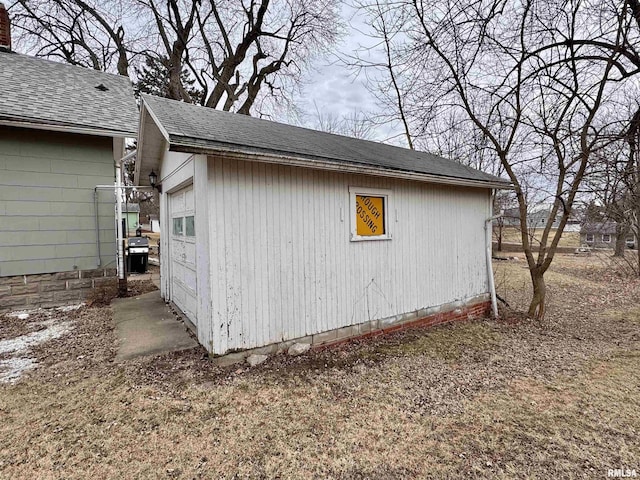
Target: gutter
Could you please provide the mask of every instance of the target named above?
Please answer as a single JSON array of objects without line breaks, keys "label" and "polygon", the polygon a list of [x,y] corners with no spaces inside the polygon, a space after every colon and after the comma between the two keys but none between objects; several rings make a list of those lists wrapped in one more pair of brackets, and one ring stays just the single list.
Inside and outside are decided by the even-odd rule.
[{"label": "gutter", "polygon": [[96,245],[97,256],[96,259],[96,266],[99,267],[101,266],[101,252],[100,248],[99,227],[99,223],[98,200],[98,190],[99,186],[94,187],[94,205],[95,223]]},{"label": "gutter", "polygon": [[[486,259],[488,280],[491,299],[492,312],[493,318],[498,319],[499,315],[497,304],[497,300],[493,270],[492,263],[492,224],[493,220],[502,217],[503,213],[490,217],[485,220],[485,225]],[[490,197],[489,211],[491,215],[493,212],[493,199],[494,193]]]},{"label": "gutter", "polygon": [[128,138],[128,137],[135,138],[137,133],[133,132],[127,132],[115,130],[111,130],[77,126],[59,123],[49,123],[37,121],[21,120],[7,120],[0,118],[0,125],[5,126],[26,128],[39,130],[54,131],[69,133],[82,134],[105,137]]},{"label": "gutter", "polygon": [[122,216],[122,175],[121,173],[122,163],[137,155],[137,150],[134,150],[115,162],[116,176],[116,184],[115,188],[116,200],[117,241],[118,279],[118,284],[119,294],[126,294],[127,288],[125,272],[123,239]]}]

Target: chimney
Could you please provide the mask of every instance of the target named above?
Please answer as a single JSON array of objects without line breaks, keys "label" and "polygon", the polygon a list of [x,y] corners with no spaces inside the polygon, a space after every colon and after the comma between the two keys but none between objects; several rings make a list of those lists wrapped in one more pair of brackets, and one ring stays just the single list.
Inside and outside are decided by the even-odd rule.
[{"label": "chimney", "polygon": [[11,51],[11,44],[10,21],[8,12],[3,3],[0,3],[0,51]]}]

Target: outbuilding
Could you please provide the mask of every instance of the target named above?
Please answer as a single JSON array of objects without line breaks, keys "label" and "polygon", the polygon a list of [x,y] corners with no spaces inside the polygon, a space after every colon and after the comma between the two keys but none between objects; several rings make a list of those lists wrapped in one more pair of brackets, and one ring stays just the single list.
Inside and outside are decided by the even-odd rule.
[{"label": "outbuilding", "polygon": [[492,215],[492,190],[509,187],[508,181],[436,156],[379,143],[330,134],[150,96],[142,97],[135,182],[149,185],[150,173],[160,191],[161,239],[161,292],[164,299],[173,302],[193,325],[200,343],[216,356],[238,351],[275,352],[297,342],[325,344],[420,324],[426,325],[486,314],[490,305],[490,237],[485,226]]},{"label": "outbuilding", "polygon": [[126,234],[129,236],[133,236],[140,225],[140,205],[136,203],[123,202],[122,207],[123,219],[125,220],[126,230]]}]

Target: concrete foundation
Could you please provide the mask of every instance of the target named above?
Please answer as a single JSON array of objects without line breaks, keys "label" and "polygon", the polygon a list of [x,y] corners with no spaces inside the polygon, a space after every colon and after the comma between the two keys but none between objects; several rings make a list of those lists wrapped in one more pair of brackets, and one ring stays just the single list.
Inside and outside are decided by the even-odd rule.
[{"label": "concrete foundation", "polygon": [[79,270],[64,272],[41,274],[0,277],[0,312],[29,308],[29,309],[42,307],[46,308],[63,305],[84,300],[92,289],[103,286],[108,283],[113,283],[116,275],[116,269]]},{"label": "concrete foundation", "polygon": [[312,349],[323,349],[354,340],[377,336],[405,329],[434,326],[456,321],[461,321],[487,317],[491,310],[490,294],[484,294],[475,297],[422,309],[416,311],[345,327],[329,331],[272,344],[262,347],[232,353],[212,358],[214,363],[223,366],[242,362],[251,354],[272,355],[285,352],[293,343],[307,343],[312,345]]}]

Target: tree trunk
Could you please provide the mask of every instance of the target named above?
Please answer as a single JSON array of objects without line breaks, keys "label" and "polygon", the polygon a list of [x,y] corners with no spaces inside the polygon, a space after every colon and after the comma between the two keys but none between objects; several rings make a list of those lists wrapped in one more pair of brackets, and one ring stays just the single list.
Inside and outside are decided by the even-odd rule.
[{"label": "tree trunk", "polygon": [[617,223],[616,228],[616,239],[615,246],[614,257],[624,257],[626,244],[627,229],[620,223]]},{"label": "tree trunk", "polygon": [[499,220],[498,218],[498,235],[497,246],[497,250],[501,252],[502,250],[502,240],[503,222],[501,217]]},{"label": "tree trunk", "polygon": [[531,276],[533,287],[533,296],[528,311],[528,317],[538,320],[543,320],[545,312],[546,288],[546,284],[544,278],[544,274],[537,270],[531,271]]},{"label": "tree trunk", "polygon": [[634,234],[634,243],[635,243],[634,247],[637,253],[637,274],[639,278],[640,276],[640,231],[637,231],[639,230],[635,228],[631,230]]}]

